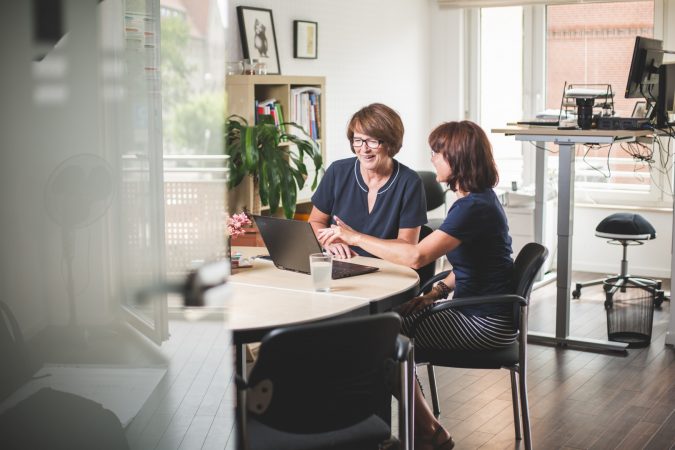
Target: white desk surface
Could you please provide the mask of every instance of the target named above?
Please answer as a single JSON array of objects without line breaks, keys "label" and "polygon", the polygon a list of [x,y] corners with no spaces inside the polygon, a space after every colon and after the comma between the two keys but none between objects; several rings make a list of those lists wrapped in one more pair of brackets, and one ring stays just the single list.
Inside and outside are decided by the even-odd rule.
[{"label": "white desk surface", "polygon": [[[419,281],[417,273],[412,269],[374,258],[358,257],[348,260],[355,263],[380,267],[378,272],[332,281],[331,293],[314,292],[310,275],[277,269],[271,261],[257,259],[253,261],[253,267],[234,269],[228,283],[234,288],[232,298],[228,312],[228,326],[234,331],[246,331],[271,328],[340,316],[361,309],[367,310],[374,301],[385,300],[415,288]],[[239,252],[245,257],[268,253],[264,247],[233,247],[233,254]]]},{"label": "white desk surface", "polygon": [[495,128],[491,130],[494,133],[510,135],[556,136],[575,136],[628,138],[632,138],[650,136],[655,133],[651,130],[605,130],[597,129],[583,130],[579,129],[565,130],[561,130],[556,127],[550,126],[529,126],[513,125],[500,128]]}]

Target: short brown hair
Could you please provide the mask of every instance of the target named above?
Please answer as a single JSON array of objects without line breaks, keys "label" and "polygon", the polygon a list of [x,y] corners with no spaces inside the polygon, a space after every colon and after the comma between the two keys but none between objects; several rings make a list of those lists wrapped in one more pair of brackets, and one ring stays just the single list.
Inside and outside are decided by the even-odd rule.
[{"label": "short brown hair", "polygon": [[[383,144],[388,155],[392,157],[398,153],[402,146],[404,131],[403,123],[398,113],[391,108],[381,103],[374,103],[364,107],[355,113],[350,120],[347,129],[347,136],[350,142],[352,141],[355,131],[358,131],[381,141]],[[355,153],[353,147],[351,151]]]},{"label": "short brown hair", "polygon": [[492,147],[484,131],[476,124],[470,121],[463,121],[459,122],[447,122],[440,125],[431,132],[428,141],[432,151],[442,154],[443,158],[450,164],[451,174],[447,181],[449,188],[453,191],[460,190],[464,192],[481,192],[496,185],[499,179],[496,164],[493,156]]}]

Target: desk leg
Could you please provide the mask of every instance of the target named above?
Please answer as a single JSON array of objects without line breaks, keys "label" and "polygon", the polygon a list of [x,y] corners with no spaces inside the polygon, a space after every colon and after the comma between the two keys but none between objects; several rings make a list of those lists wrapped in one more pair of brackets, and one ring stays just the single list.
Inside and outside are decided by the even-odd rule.
[{"label": "desk leg", "polygon": [[547,172],[547,161],[545,148],[546,142],[539,142],[535,142],[537,148],[536,152],[535,193],[534,218],[534,236],[535,242],[544,245],[545,215],[546,184]]},{"label": "desk leg", "polygon": [[[534,241],[545,246],[545,233],[546,225],[545,221],[546,213],[545,206],[546,200],[547,159],[545,148],[546,142],[535,141],[536,149],[536,154],[535,191],[534,218]],[[544,278],[544,270],[543,269],[536,275],[535,282],[543,282]]]},{"label": "desk leg", "polygon": [[623,343],[580,338],[569,338],[570,325],[571,269],[573,238],[574,192],[574,166],[575,146],[574,142],[557,142],[559,146],[558,212],[557,225],[557,259],[556,324],[555,337],[545,333],[528,332],[528,342],[532,343],[551,344],[586,350],[598,350],[625,351],[628,345]]},{"label": "desk leg", "polygon": [[571,287],[571,258],[573,238],[574,190],[573,186],[574,174],[574,161],[575,143],[559,143],[558,215],[557,222],[558,250],[557,267],[557,279],[556,284],[557,288],[556,303],[556,330],[555,335],[557,339],[565,339],[569,334],[569,324]]}]

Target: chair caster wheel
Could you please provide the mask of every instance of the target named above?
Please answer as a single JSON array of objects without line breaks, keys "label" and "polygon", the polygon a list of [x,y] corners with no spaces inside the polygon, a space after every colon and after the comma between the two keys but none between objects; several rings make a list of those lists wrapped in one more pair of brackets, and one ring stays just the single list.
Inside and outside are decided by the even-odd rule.
[{"label": "chair caster wheel", "polygon": [[576,290],[574,290],[573,292],[572,290],[572,295],[573,299],[579,299],[580,297],[580,291]]}]

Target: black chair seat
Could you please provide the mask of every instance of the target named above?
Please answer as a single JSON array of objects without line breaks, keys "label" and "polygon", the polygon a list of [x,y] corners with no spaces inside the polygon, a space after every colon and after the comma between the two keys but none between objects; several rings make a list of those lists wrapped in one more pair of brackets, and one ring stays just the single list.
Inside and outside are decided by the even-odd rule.
[{"label": "black chair seat", "polygon": [[449,350],[427,349],[421,348],[415,350],[415,359],[416,363],[431,363],[438,366],[477,369],[499,369],[516,365],[519,361],[519,346],[517,341],[513,345],[499,350],[482,350],[478,351],[472,350]]},{"label": "black chair seat", "polygon": [[595,235],[599,237],[620,240],[647,240],[656,238],[656,232],[654,228],[645,218],[638,214],[628,213],[615,213],[607,217],[600,222],[596,228]]},{"label": "black chair seat", "polygon": [[295,434],[282,431],[269,427],[253,419],[248,419],[248,433],[255,438],[249,440],[249,450],[266,450],[270,449],[283,450],[309,450],[330,449],[334,450],[377,449],[380,443],[388,439],[391,433],[390,427],[377,415],[373,415],[362,422],[339,430],[322,433],[308,434]]}]

